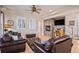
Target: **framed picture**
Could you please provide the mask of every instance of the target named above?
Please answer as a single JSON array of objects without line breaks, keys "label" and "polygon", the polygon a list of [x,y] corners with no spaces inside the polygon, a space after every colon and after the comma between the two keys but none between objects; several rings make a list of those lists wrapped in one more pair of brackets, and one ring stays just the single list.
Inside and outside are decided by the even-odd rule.
[{"label": "framed picture", "polygon": [[50,31],[50,25],[48,25],[47,27],[46,25],[46,29],[45,27],[46,31]]},{"label": "framed picture", "polygon": [[71,26],[75,25],[75,21],[69,21],[69,25],[73,25]]},{"label": "framed picture", "polygon": [[8,20],[7,23],[11,26],[15,25],[14,24],[14,21],[12,20]]}]

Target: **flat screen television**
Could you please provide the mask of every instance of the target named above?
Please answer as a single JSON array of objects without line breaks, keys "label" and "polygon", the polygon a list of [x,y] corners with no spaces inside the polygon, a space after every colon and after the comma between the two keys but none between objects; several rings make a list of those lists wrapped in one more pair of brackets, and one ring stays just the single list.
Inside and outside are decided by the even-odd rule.
[{"label": "flat screen television", "polygon": [[65,19],[61,19],[59,20],[54,20],[54,25],[65,25]]}]

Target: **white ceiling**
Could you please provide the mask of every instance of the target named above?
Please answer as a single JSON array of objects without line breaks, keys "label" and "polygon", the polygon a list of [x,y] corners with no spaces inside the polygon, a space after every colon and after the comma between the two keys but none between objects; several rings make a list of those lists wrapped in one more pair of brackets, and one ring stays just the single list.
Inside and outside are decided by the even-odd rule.
[{"label": "white ceiling", "polygon": [[[31,10],[32,5],[5,5],[2,7],[7,8],[8,11],[13,11],[19,13],[26,13],[24,12],[29,13],[30,13],[32,12],[27,10]],[[37,8],[42,9],[40,12],[40,14],[45,14],[49,12],[51,9],[53,11],[59,8],[63,7],[63,5],[61,6],[57,5],[59,6],[53,5],[36,5]]]},{"label": "white ceiling", "polygon": [[[55,14],[64,12],[72,10],[79,9],[79,6],[77,5],[36,5],[37,8],[41,9],[40,14],[38,15],[42,16],[51,15],[49,14],[54,15],[55,15]],[[7,9],[6,10],[7,12],[12,13],[23,15],[33,14],[30,12],[32,11],[28,11],[26,10],[31,10],[32,5],[5,5],[2,7]],[[5,11],[5,10],[4,10],[4,11]]]}]

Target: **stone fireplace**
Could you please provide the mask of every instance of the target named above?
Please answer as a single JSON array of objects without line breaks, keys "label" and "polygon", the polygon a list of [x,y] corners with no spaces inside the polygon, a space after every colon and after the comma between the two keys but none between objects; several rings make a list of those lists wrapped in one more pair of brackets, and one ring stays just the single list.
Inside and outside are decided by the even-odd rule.
[{"label": "stone fireplace", "polygon": [[54,26],[54,38],[60,37],[64,35],[65,33],[65,26],[61,25],[62,26]]}]

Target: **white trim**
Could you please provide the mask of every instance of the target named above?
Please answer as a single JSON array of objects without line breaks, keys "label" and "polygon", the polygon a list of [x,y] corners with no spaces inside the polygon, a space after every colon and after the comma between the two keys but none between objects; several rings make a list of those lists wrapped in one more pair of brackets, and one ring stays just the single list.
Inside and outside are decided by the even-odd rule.
[{"label": "white trim", "polygon": [[39,48],[35,43],[34,45],[44,53],[46,53],[43,49]]}]

